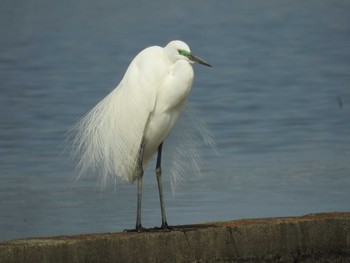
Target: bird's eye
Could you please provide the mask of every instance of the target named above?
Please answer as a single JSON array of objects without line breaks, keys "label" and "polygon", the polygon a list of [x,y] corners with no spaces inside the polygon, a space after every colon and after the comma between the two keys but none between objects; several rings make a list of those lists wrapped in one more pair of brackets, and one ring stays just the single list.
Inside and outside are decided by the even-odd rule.
[{"label": "bird's eye", "polygon": [[178,49],[178,52],[180,55],[187,56],[190,54],[188,51],[182,49]]}]

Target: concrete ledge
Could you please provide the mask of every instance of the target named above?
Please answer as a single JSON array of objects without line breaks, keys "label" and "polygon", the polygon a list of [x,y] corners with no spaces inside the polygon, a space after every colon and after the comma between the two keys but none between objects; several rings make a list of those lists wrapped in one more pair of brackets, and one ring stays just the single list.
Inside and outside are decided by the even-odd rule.
[{"label": "concrete ledge", "polygon": [[22,239],[4,242],[0,243],[0,262],[63,262],[136,262],[350,262],[350,212],[336,213],[313,214],[299,217],[256,219],[249,219],[224,222],[179,226],[179,231],[165,232],[131,233],[114,233]]}]

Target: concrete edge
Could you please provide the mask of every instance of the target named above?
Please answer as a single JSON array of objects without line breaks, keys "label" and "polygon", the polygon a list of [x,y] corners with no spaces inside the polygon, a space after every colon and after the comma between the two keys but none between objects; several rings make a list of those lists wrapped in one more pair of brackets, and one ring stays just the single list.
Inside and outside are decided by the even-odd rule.
[{"label": "concrete edge", "polygon": [[350,212],[310,214],[300,217],[291,217],[246,219],[223,222],[204,223],[192,225],[177,226],[178,231],[164,232],[128,233],[122,232],[116,233],[86,234],[67,236],[47,237],[20,239],[2,242],[0,244],[0,262],[233,262],[330,262],[350,262]]}]

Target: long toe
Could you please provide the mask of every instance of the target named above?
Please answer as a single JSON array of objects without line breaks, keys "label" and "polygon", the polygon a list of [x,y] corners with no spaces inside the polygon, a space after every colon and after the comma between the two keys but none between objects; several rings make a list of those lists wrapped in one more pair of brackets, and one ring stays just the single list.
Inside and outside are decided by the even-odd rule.
[{"label": "long toe", "polygon": [[164,223],[163,225],[162,223],[161,229],[166,231],[170,231],[174,229],[171,227],[166,223]]},{"label": "long toe", "polygon": [[161,227],[153,227],[155,228],[149,230],[153,231],[152,230],[154,231],[169,232],[173,230],[173,228],[169,226],[168,225],[166,222],[164,225],[163,223]]},{"label": "long toe", "polygon": [[150,230],[146,228],[142,227],[142,225],[138,226],[136,226],[135,229],[125,229],[124,232],[140,232],[138,233],[143,232],[149,232]]}]

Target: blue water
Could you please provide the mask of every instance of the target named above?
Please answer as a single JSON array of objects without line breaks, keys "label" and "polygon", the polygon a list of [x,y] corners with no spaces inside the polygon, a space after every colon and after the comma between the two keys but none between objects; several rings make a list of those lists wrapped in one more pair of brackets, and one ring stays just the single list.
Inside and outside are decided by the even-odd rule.
[{"label": "blue water", "polygon": [[[190,176],[172,193],[164,166],[165,194],[169,224],[173,225],[256,217],[285,216],[297,216],[309,213],[350,210],[350,30],[350,1],[276,1],[272,0],[262,1],[135,1],[30,1],[16,0],[0,2],[0,240],[24,237],[119,231],[134,226],[136,214],[136,187],[127,183],[113,184],[101,193],[96,186],[97,178],[87,177],[76,183],[73,182],[74,170],[65,153],[61,154],[66,131],[85,113],[118,84],[132,58],[145,47],[152,45],[165,45],[170,40],[181,39],[189,44],[193,53],[203,58],[213,65],[212,69],[195,65],[195,82],[189,100],[198,117],[204,119],[215,138],[219,156],[203,145],[201,149],[203,162],[202,176]],[[160,226],[160,212],[153,166],[148,168],[145,177],[143,208],[143,224],[147,227]]]}]

